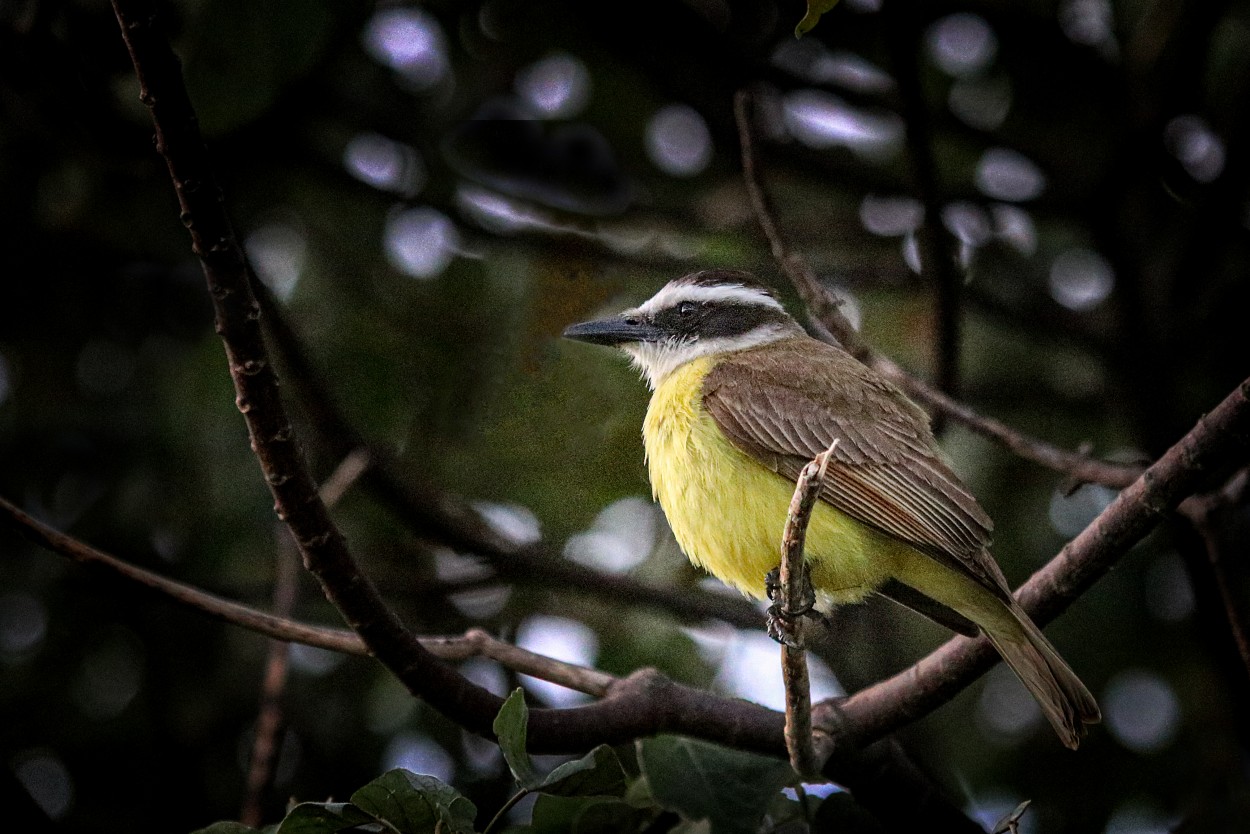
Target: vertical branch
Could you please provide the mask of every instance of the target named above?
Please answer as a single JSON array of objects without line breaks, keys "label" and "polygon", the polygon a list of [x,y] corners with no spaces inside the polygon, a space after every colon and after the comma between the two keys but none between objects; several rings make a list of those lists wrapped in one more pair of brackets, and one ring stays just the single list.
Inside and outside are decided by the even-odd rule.
[{"label": "vertical branch", "polygon": [[[787,517],[782,539],[782,557],[779,570],[781,597],[777,612],[780,622],[798,626],[796,620],[811,611],[814,597],[804,560],[804,548],[806,533],[831,456],[838,442],[835,438],[832,446],[807,464],[799,474]],[[805,652],[800,639],[801,629],[797,629],[791,639],[782,641],[781,662],[786,695],[785,725],[784,734],[791,765],[800,776],[806,779],[818,779],[823,761],[818,758],[814,747],[812,727],[809,678]]]},{"label": "vertical branch", "polygon": [[744,180],[754,213],[768,242],[774,259],[787,274],[809,312],[827,327],[844,348],[862,361],[867,357],[869,350],[840,310],[840,304],[821,284],[805,259],[793,252],[775,220],[775,213],[759,174],[759,165],[751,122],[755,98],[749,89],[743,88],[736,93],[734,103],[735,116],[740,144]]},{"label": "vertical branch", "polygon": [[[261,689],[260,702],[240,820],[245,825],[258,828],[263,818],[263,798],[274,777],[285,718],[281,700],[288,676],[290,643],[270,638]],[[275,555],[275,583],[273,595],[273,615],[280,617],[289,617],[296,599],[298,571],[298,554],[281,528],[277,528],[278,544]]]}]

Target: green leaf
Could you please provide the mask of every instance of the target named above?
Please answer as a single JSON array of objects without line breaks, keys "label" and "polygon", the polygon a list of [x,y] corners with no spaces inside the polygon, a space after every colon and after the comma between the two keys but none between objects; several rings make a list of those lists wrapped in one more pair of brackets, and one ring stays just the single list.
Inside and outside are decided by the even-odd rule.
[{"label": "green leaf", "polygon": [[654,813],[641,810],[621,800],[603,796],[591,797],[581,796],[571,797],[540,794],[533,808],[531,820],[531,831],[535,834],[611,834],[637,831],[643,823],[654,817]]},{"label": "green leaf", "polygon": [[475,805],[453,788],[431,776],[415,774],[401,769],[395,769],[384,774],[355,792],[350,799],[353,804],[377,820],[387,823],[403,834],[425,834],[436,830],[442,834],[473,834],[473,824],[477,811]]},{"label": "green leaf", "polygon": [[528,716],[528,709],[525,703],[523,691],[519,686],[508,698],[500,710],[492,726],[505,760],[518,784],[528,790],[534,789],[540,781],[526,749]]},{"label": "green leaf", "polygon": [[374,822],[374,818],[349,803],[321,803],[305,802],[297,805],[289,812],[277,829],[277,834],[331,834],[366,823]]},{"label": "green leaf", "polygon": [[197,830],[191,834],[262,834],[259,830],[234,821],[220,821],[203,828]]},{"label": "green leaf", "polygon": [[795,28],[795,38],[800,38],[814,27],[822,15],[837,5],[838,0],[807,0],[807,11],[805,15]]},{"label": "green leaf", "polygon": [[690,820],[709,819],[714,834],[732,834],[755,831],[771,800],[780,789],[797,778],[787,762],[733,750],[697,740],[674,736],[660,736],[639,742],[639,762],[656,802],[664,807],[677,811]]},{"label": "green leaf", "polygon": [[564,796],[623,796],[627,786],[625,773],[615,752],[608,745],[600,745],[578,760],[564,763],[550,772],[534,789],[543,793]]}]

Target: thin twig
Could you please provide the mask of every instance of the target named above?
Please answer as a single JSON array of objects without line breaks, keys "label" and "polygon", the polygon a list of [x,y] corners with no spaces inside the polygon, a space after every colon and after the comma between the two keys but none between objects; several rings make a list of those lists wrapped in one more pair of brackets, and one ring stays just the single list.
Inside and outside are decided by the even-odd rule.
[{"label": "thin twig", "polygon": [[362,485],[414,534],[424,539],[433,539],[455,550],[477,555],[490,564],[502,578],[529,585],[539,585],[564,593],[586,594],[605,600],[660,609],[689,624],[714,618],[743,629],[759,628],[758,610],[746,599],[693,588],[680,588],[648,584],[626,575],[607,574],[566,559],[556,546],[544,540],[522,546],[497,532],[467,500],[416,482],[411,471],[402,474],[389,454],[369,443],[336,404],[335,397],[303,347],[302,341],[280,306],[261,282],[252,282],[263,313],[263,321],[311,419],[311,427],[332,455],[345,459],[357,451],[367,456],[369,465],[360,475]]},{"label": "thin twig", "polygon": [[[284,642],[297,643],[353,656],[369,656],[370,652],[358,635],[347,629],[310,625],[226,599],[193,586],[164,577],[129,563],[40,522],[0,496],[0,519],[36,544],[80,564],[103,569],[149,589],[177,603],[217,619]],[[424,636],[419,639],[425,648],[443,660],[456,662],[479,656],[494,660],[512,670],[595,696],[605,696],[618,678],[597,670],[551,659],[496,639],[481,629],[471,629],[462,636]]]},{"label": "thin twig", "polygon": [[1250,492],[1250,469],[1243,469],[1221,489],[1209,494],[1189,498],[1181,506],[1181,513],[1189,520],[1204,542],[1210,567],[1225,613],[1225,617],[1245,673],[1250,677],[1250,619],[1247,615],[1247,604],[1243,594],[1237,592],[1228,575],[1228,556],[1245,551],[1244,530],[1233,528],[1239,514],[1244,519]]},{"label": "thin twig", "polygon": [[891,360],[873,350],[851,326],[826,288],[816,277],[802,256],[792,251],[780,231],[760,177],[751,118],[752,93],[744,88],[735,96],[735,112],[742,154],[743,176],[757,220],[763,229],[778,266],[791,282],[811,315],[829,334],[816,333],[817,337],[831,338],[855,356],[884,375],[932,412],[942,412],[979,434],[1000,443],[1019,456],[1083,483],[1096,483],[1119,489],[1131,483],[1144,471],[1141,466],[1103,460],[1071,452],[1015,430],[996,420],[986,417],[905,371]]},{"label": "thin twig", "polygon": [[823,760],[817,760],[813,745],[809,678],[805,652],[802,646],[802,617],[811,609],[812,591],[804,561],[804,548],[807,529],[825,477],[829,461],[838,443],[836,438],[830,447],[804,466],[798,477],[783,532],[779,580],[782,594],[779,609],[780,620],[796,625],[795,636],[801,639],[782,641],[781,661],[786,697],[785,722],[785,740],[792,767],[800,777],[810,780],[819,778]]},{"label": "thin twig", "polygon": [[[274,779],[284,720],[282,696],[288,678],[289,664],[289,642],[270,639],[260,695],[260,702],[245,787],[245,797],[239,819],[245,825],[258,828],[263,818],[263,798]],[[296,600],[298,585],[298,557],[284,528],[276,528],[278,541],[275,550],[275,578],[273,596],[273,612],[276,617],[289,618]]]}]

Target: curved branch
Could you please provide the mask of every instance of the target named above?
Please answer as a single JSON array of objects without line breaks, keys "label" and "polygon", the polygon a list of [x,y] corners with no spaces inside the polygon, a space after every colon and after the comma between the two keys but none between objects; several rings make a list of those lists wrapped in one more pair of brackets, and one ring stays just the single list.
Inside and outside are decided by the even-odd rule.
[{"label": "curved branch", "polygon": [[831,338],[858,358],[884,375],[931,411],[948,415],[976,433],[1002,444],[1019,456],[1081,482],[1096,483],[1121,489],[1132,482],[1142,473],[1142,467],[1098,459],[1066,450],[1019,432],[992,418],[987,418],[907,372],[891,360],[874,351],[840,312],[839,305],[802,257],[793,251],[781,232],[760,177],[751,118],[753,94],[744,88],[735,95],[735,113],[740,139],[744,180],[757,218],[769,243],[774,259],[793,285],[810,314],[826,332],[815,334],[827,340]]},{"label": "curved branch", "polygon": [[[1016,592],[1016,598],[1039,626],[1055,618],[1095,582],[1163,517],[1197,490],[1243,465],[1250,454],[1250,379],[1246,380],[1128,487],[1122,491],[1100,515]],[[834,733],[839,728],[862,743],[876,739],[934,710],[990,667],[996,657],[987,640],[960,637],[951,640],[907,670],[874,685],[837,704],[829,702],[818,705],[816,723]]]},{"label": "curved branch", "polygon": [[[358,634],[350,630],[311,625],[227,599],[188,584],[173,580],[127,562],[40,522],[0,496],[0,521],[6,521],[18,532],[38,545],[80,564],[100,568],[147,588],[172,601],[219,620],[283,642],[297,643],[353,656],[369,656],[370,652]],[[618,678],[601,671],[553,659],[498,640],[480,629],[472,629],[462,636],[419,637],[424,648],[445,661],[460,661],[477,655],[495,660],[512,670],[595,696],[605,696]]]},{"label": "curved branch", "polygon": [[656,608],[690,624],[713,618],[743,629],[759,629],[762,620],[755,606],[744,598],[719,594],[696,588],[674,588],[646,584],[628,576],[603,573],[568,560],[546,540],[522,546],[496,532],[466,500],[400,476],[392,458],[368,442],[338,406],[322,375],[316,371],[299,337],[265,284],[253,279],[253,286],[262,310],[263,321],[312,419],[311,426],[333,456],[346,459],[354,453],[368,460],[361,477],[364,487],[416,535],[479,556],[491,564],[500,576],[520,583],[544,585],[568,593],[586,594],[602,599]]},{"label": "curved branch", "polygon": [[278,390],[278,383],[260,329],[261,310],[253,294],[242,249],[232,229],[183,79],[180,64],[164,36],[158,31],[152,6],[144,0],[114,0],[113,7],[140,85],[140,99],[150,109],[156,133],[156,148],[168,167],[194,253],[199,257],[215,310],[215,329],[224,343],[239,409],[245,417],[253,449],[275,502],[275,511],[291,530],[307,568],[316,576],[326,595],[373,653],[416,695],[475,732],[486,734],[503,700],[468,681],[421,645],[385,604],[373,583],[359,571],[342,535],[328,513],[304,461]]}]

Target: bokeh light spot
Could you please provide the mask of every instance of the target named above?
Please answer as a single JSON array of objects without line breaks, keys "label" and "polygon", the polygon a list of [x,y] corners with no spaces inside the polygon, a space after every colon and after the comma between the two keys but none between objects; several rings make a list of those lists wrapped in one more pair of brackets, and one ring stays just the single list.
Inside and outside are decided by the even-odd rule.
[{"label": "bokeh light spot", "polygon": [[1164,748],[1174,737],[1180,724],[1180,704],[1171,686],[1155,672],[1141,669],[1120,672],[1109,683],[1105,694],[1101,700],[1108,728],[1116,739],[1127,748],[1140,753],[1152,752]]},{"label": "bokeh light spot", "polygon": [[[593,666],[598,655],[598,637],[590,627],[581,622],[565,618],[546,615],[535,615],[523,620],[517,631],[516,644],[526,650],[562,661],[584,666]],[[546,703],[554,707],[565,707],[588,702],[590,696],[547,681],[521,675],[527,689],[533,692]]]},{"label": "bokeh light spot", "polygon": [[934,23],[927,31],[925,41],[928,54],[935,64],[950,76],[964,76],[976,73],[987,67],[996,56],[998,45],[997,38],[989,24],[981,16],[961,12],[944,17]]},{"label": "bokeh light spot", "polygon": [[1038,233],[1031,215],[1025,210],[1016,205],[998,203],[991,206],[990,211],[993,219],[995,236],[1009,245],[1022,255],[1029,256],[1036,252],[1038,243]]},{"label": "bokeh light spot", "polygon": [[537,114],[547,118],[568,118],[581,112],[590,100],[591,80],[589,71],[583,62],[570,54],[559,52],[547,56],[524,69],[518,74],[515,84],[517,92]]},{"label": "bokeh light spot", "polygon": [[450,263],[459,246],[459,235],[452,221],[440,212],[427,206],[401,210],[388,219],[385,231],[385,246],[388,259],[401,272],[412,277],[426,279],[439,275]]},{"label": "bokeh light spot", "polygon": [[646,148],[649,158],[659,169],[672,176],[681,177],[695,176],[705,170],[712,158],[712,144],[709,130],[702,116],[692,108],[679,104],[671,104],[662,108],[653,115],[646,128]]},{"label": "bokeh light spot", "polygon": [[1049,275],[1049,284],[1052,297],[1063,306],[1078,312],[1090,311],[1100,305],[1110,294],[1114,286],[1114,272],[1105,258],[1093,251],[1082,248],[1072,248],[1061,253],[1053,260]]},{"label": "bokeh light spot", "polygon": [[1173,118],[1165,128],[1164,136],[1167,148],[1178,160],[1193,179],[1201,183],[1209,183],[1217,179],[1224,169],[1226,157],[1224,142],[1212,130],[1204,119],[1191,113]]},{"label": "bokeh light spot", "polygon": [[[762,669],[776,669],[779,656],[779,645],[762,631],[746,631],[734,629],[723,632],[704,632],[703,639],[718,637],[722,640],[720,665],[716,680],[720,687],[731,694],[773,709],[785,710],[784,683],[781,674],[760,674]],[[846,694],[829,668],[820,658],[808,655],[811,696],[813,702]]]},{"label": "bokeh light spot", "polygon": [[990,737],[1007,745],[1014,744],[1033,730],[1042,720],[1042,714],[1036,702],[1010,669],[1001,665],[991,670],[987,675],[978,703],[977,718]]},{"label": "bokeh light spot", "polygon": [[575,561],[613,573],[624,573],[644,561],[651,552],[657,537],[658,521],[653,503],[641,497],[633,496],[618,500],[601,511],[589,529],[570,537],[565,546],[565,556]]},{"label": "bokeh light spot", "polygon": [[1084,484],[1069,495],[1058,489],[1053,493],[1049,507],[1049,519],[1054,530],[1067,539],[1074,537],[1086,528],[1114,499],[1117,493],[1108,487],[1097,484]]},{"label": "bokeh light spot", "polygon": [[292,642],[289,647],[289,660],[292,669],[316,677],[324,676],[338,667],[343,662],[343,655],[325,649]]},{"label": "bokeh light spot", "polygon": [[1011,202],[1020,202],[1034,199],[1042,193],[1046,184],[1045,176],[1037,165],[1020,153],[1005,148],[990,148],[985,151],[977,165],[975,179],[980,191],[993,199]]},{"label": "bokeh light spot", "polygon": [[1103,834],[1167,834],[1178,829],[1179,820],[1171,819],[1151,801],[1146,799],[1132,799],[1122,804],[1113,811],[1106,824]]},{"label": "bokeh light spot", "polygon": [[302,274],[307,258],[307,239],[302,230],[289,223],[273,223],[260,227],[247,235],[244,245],[248,257],[258,276],[273,292],[284,303],[292,297]]},{"label": "bokeh light spot", "polygon": [[1112,4],[1108,0],[1067,0],[1059,8],[1059,24],[1064,33],[1072,42],[1087,46],[1106,46],[1114,43],[1114,24]]},{"label": "bokeh light spot", "polygon": [[890,91],[896,86],[894,80],[889,74],[858,54],[844,50],[831,50],[813,38],[783,40],[771,57],[773,65],[813,84],[831,84],[865,94],[877,94]]},{"label": "bokeh light spot", "polygon": [[345,167],[352,176],[376,188],[411,198],[420,192],[428,176],[416,148],[373,132],[363,132],[354,136],[344,148],[343,161]]},{"label": "bokeh light spot", "polygon": [[29,593],[21,592],[11,592],[0,595],[0,657],[6,660],[23,655],[37,648],[43,641],[47,633],[48,619],[46,610],[41,601]]},{"label": "bokeh light spot", "polygon": [[30,751],[18,757],[13,767],[14,775],[42,810],[53,820],[63,819],[72,806],[74,791],[71,776],[60,758],[46,750]]},{"label": "bokeh light spot", "polygon": [[816,149],[846,147],[867,160],[882,161],[893,155],[900,147],[904,131],[902,119],[890,111],[870,111],[850,106],[840,98],[824,91],[807,89],[788,92],[783,101],[783,111],[785,123],[791,135],[804,144]]},{"label": "bokeh light spot", "polygon": [[453,759],[445,749],[427,736],[415,733],[400,733],[393,737],[385,749],[382,759],[383,772],[398,768],[404,769],[414,773],[432,776],[450,785],[455,775],[455,767]]},{"label": "bokeh light spot", "polygon": [[109,719],[120,715],[138,694],[142,684],[144,667],[142,645],[136,637],[128,633],[118,633],[86,655],[73,687],[74,700],[84,715],[97,720]]},{"label": "bokeh light spot", "polygon": [[514,503],[499,503],[484,501],[475,501],[471,505],[481,516],[495,533],[503,537],[516,546],[524,546],[537,543],[541,538],[541,523],[532,510],[522,505]]},{"label": "bokeh light spot", "polygon": [[380,10],[373,15],[366,25],[363,36],[365,50],[377,61],[395,70],[412,87],[418,90],[426,90],[439,83],[448,74],[449,68],[445,38],[438,22],[430,15],[418,9],[407,7],[393,7]]}]

